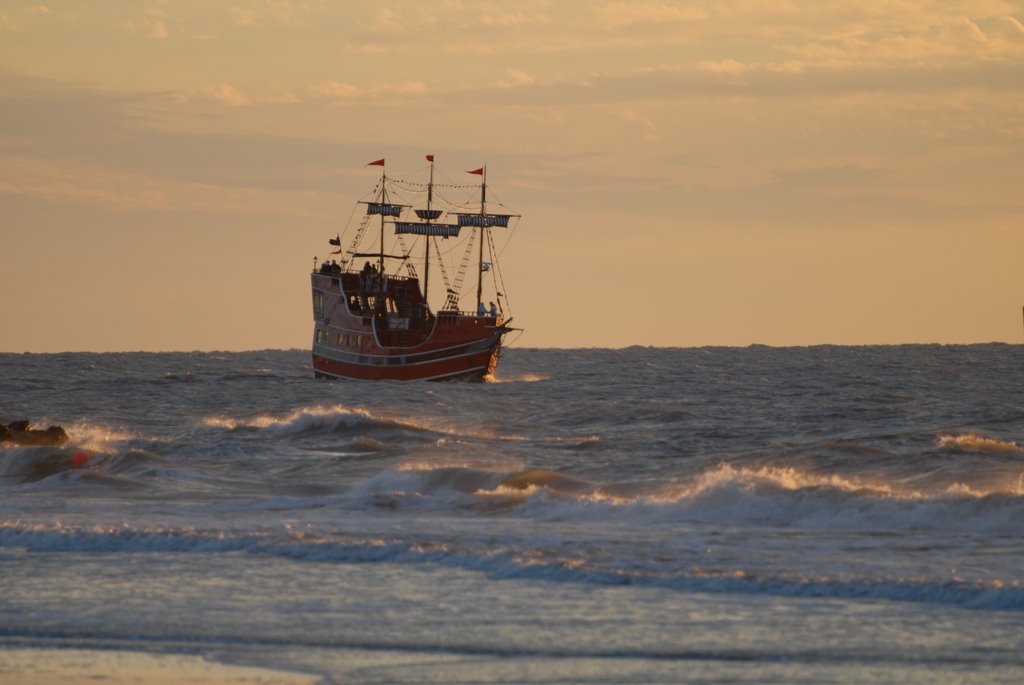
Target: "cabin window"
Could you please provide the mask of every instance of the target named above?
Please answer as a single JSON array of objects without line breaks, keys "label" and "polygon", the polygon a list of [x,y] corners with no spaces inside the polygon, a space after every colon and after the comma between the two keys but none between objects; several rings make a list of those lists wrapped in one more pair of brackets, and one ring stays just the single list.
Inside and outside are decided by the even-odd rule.
[{"label": "cabin window", "polygon": [[324,317],[324,311],[325,297],[323,292],[318,290],[313,290],[313,315],[315,320],[322,320]]}]

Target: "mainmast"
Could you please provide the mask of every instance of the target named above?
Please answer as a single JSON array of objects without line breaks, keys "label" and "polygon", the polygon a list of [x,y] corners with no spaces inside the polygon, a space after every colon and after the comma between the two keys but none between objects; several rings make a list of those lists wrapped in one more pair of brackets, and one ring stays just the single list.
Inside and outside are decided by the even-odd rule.
[{"label": "mainmast", "polygon": [[[378,273],[383,277],[384,271],[384,258],[385,254],[384,249],[385,212],[381,212],[380,217],[380,240],[379,263],[379,269]],[[386,207],[388,203],[386,185],[386,174],[384,166],[382,162],[381,199],[382,206]],[[384,280],[380,277],[379,281],[381,289],[383,289]]]},{"label": "mainmast", "polygon": [[482,176],[481,185],[481,195],[480,214],[481,218],[479,254],[478,261],[478,271],[477,306],[475,312],[479,313],[482,302],[483,259],[483,249],[485,240],[486,222],[484,218],[486,215],[486,164],[480,171]]},{"label": "mainmast", "polygon": [[[424,238],[425,248],[424,267],[423,297],[426,304],[425,311],[429,308],[429,283],[430,245],[431,237],[427,234]],[[429,217],[431,215],[434,173],[434,155],[426,155],[426,158],[430,164],[430,173],[428,185],[427,202],[427,212]]]}]

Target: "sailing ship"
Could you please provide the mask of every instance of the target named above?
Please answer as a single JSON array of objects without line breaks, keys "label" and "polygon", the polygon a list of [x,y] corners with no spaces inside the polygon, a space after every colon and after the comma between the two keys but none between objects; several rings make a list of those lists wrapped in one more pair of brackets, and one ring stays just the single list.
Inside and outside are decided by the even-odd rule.
[{"label": "sailing ship", "polygon": [[[364,205],[348,248],[342,249],[342,234],[329,240],[333,252],[311,274],[314,328],[311,361],[316,377],[367,380],[486,380],[494,375],[504,338],[510,331],[511,315],[501,276],[493,230],[514,227],[519,214],[488,212],[486,166],[466,173],[479,175],[479,204],[450,202],[434,184],[434,155],[428,155],[429,181],[425,184],[386,175],[384,158],[366,165],[382,167],[378,185],[359,205]],[[475,297],[463,297],[463,285],[471,272],[475,270]],[[443,184],[444,191],[476,192],[476,185]],[[437,309],[430,304],[431,284],[436,292],[443,286],[443,301]],[[441,275],[441,285],[432,269]],[[346,227],[346,239],[353,226]]]}]

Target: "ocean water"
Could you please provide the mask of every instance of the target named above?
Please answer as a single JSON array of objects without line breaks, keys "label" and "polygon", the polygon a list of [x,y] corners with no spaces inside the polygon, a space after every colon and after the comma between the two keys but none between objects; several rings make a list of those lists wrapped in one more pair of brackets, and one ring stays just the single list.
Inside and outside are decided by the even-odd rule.
[{"label": "ocean water", "polygon": [[201,655],[213,661],[318,675],[327,683],[639,683],[1022,682],[1024,668],[1024,348],[997,345],[774,348],[507,350],[491,384],[360,383],[314,380],[307,352],[0,355],[0,419],[64,425],[72,439],[66,448],[0,446],[0,649],[109,650]]}]

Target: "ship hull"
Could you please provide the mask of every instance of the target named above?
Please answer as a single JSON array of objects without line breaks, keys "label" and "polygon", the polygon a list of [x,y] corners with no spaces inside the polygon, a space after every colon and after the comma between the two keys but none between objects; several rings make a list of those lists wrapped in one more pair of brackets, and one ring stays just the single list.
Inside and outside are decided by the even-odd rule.
[{"label": "ship hull", "polygon": [[365,292],[360,291],[359,274],[313,273],[312,282],[315,326],[312,350],[312,365],[317,378],[363,380],[484,380],[496,370],[503,337],[508,331],[496,315],[475,315],[459,312],[442,312],[424,317],[425,310],[416,298],[419,292],[417,279],[390,277],[387,296],[401,303],[391,315],[365,309]]},{"label": "ship hull", "polygon": [[320,378],[359,380],[457,380],[482,381],[495,372],[500,350],[500,335],[449,351],[431,351],[421,352],[408,348],[393,349],[383,348],[378,349],[379,354],[365,355],[353,355],[344,351],[316,344],[311,357],[315,375]]}]

